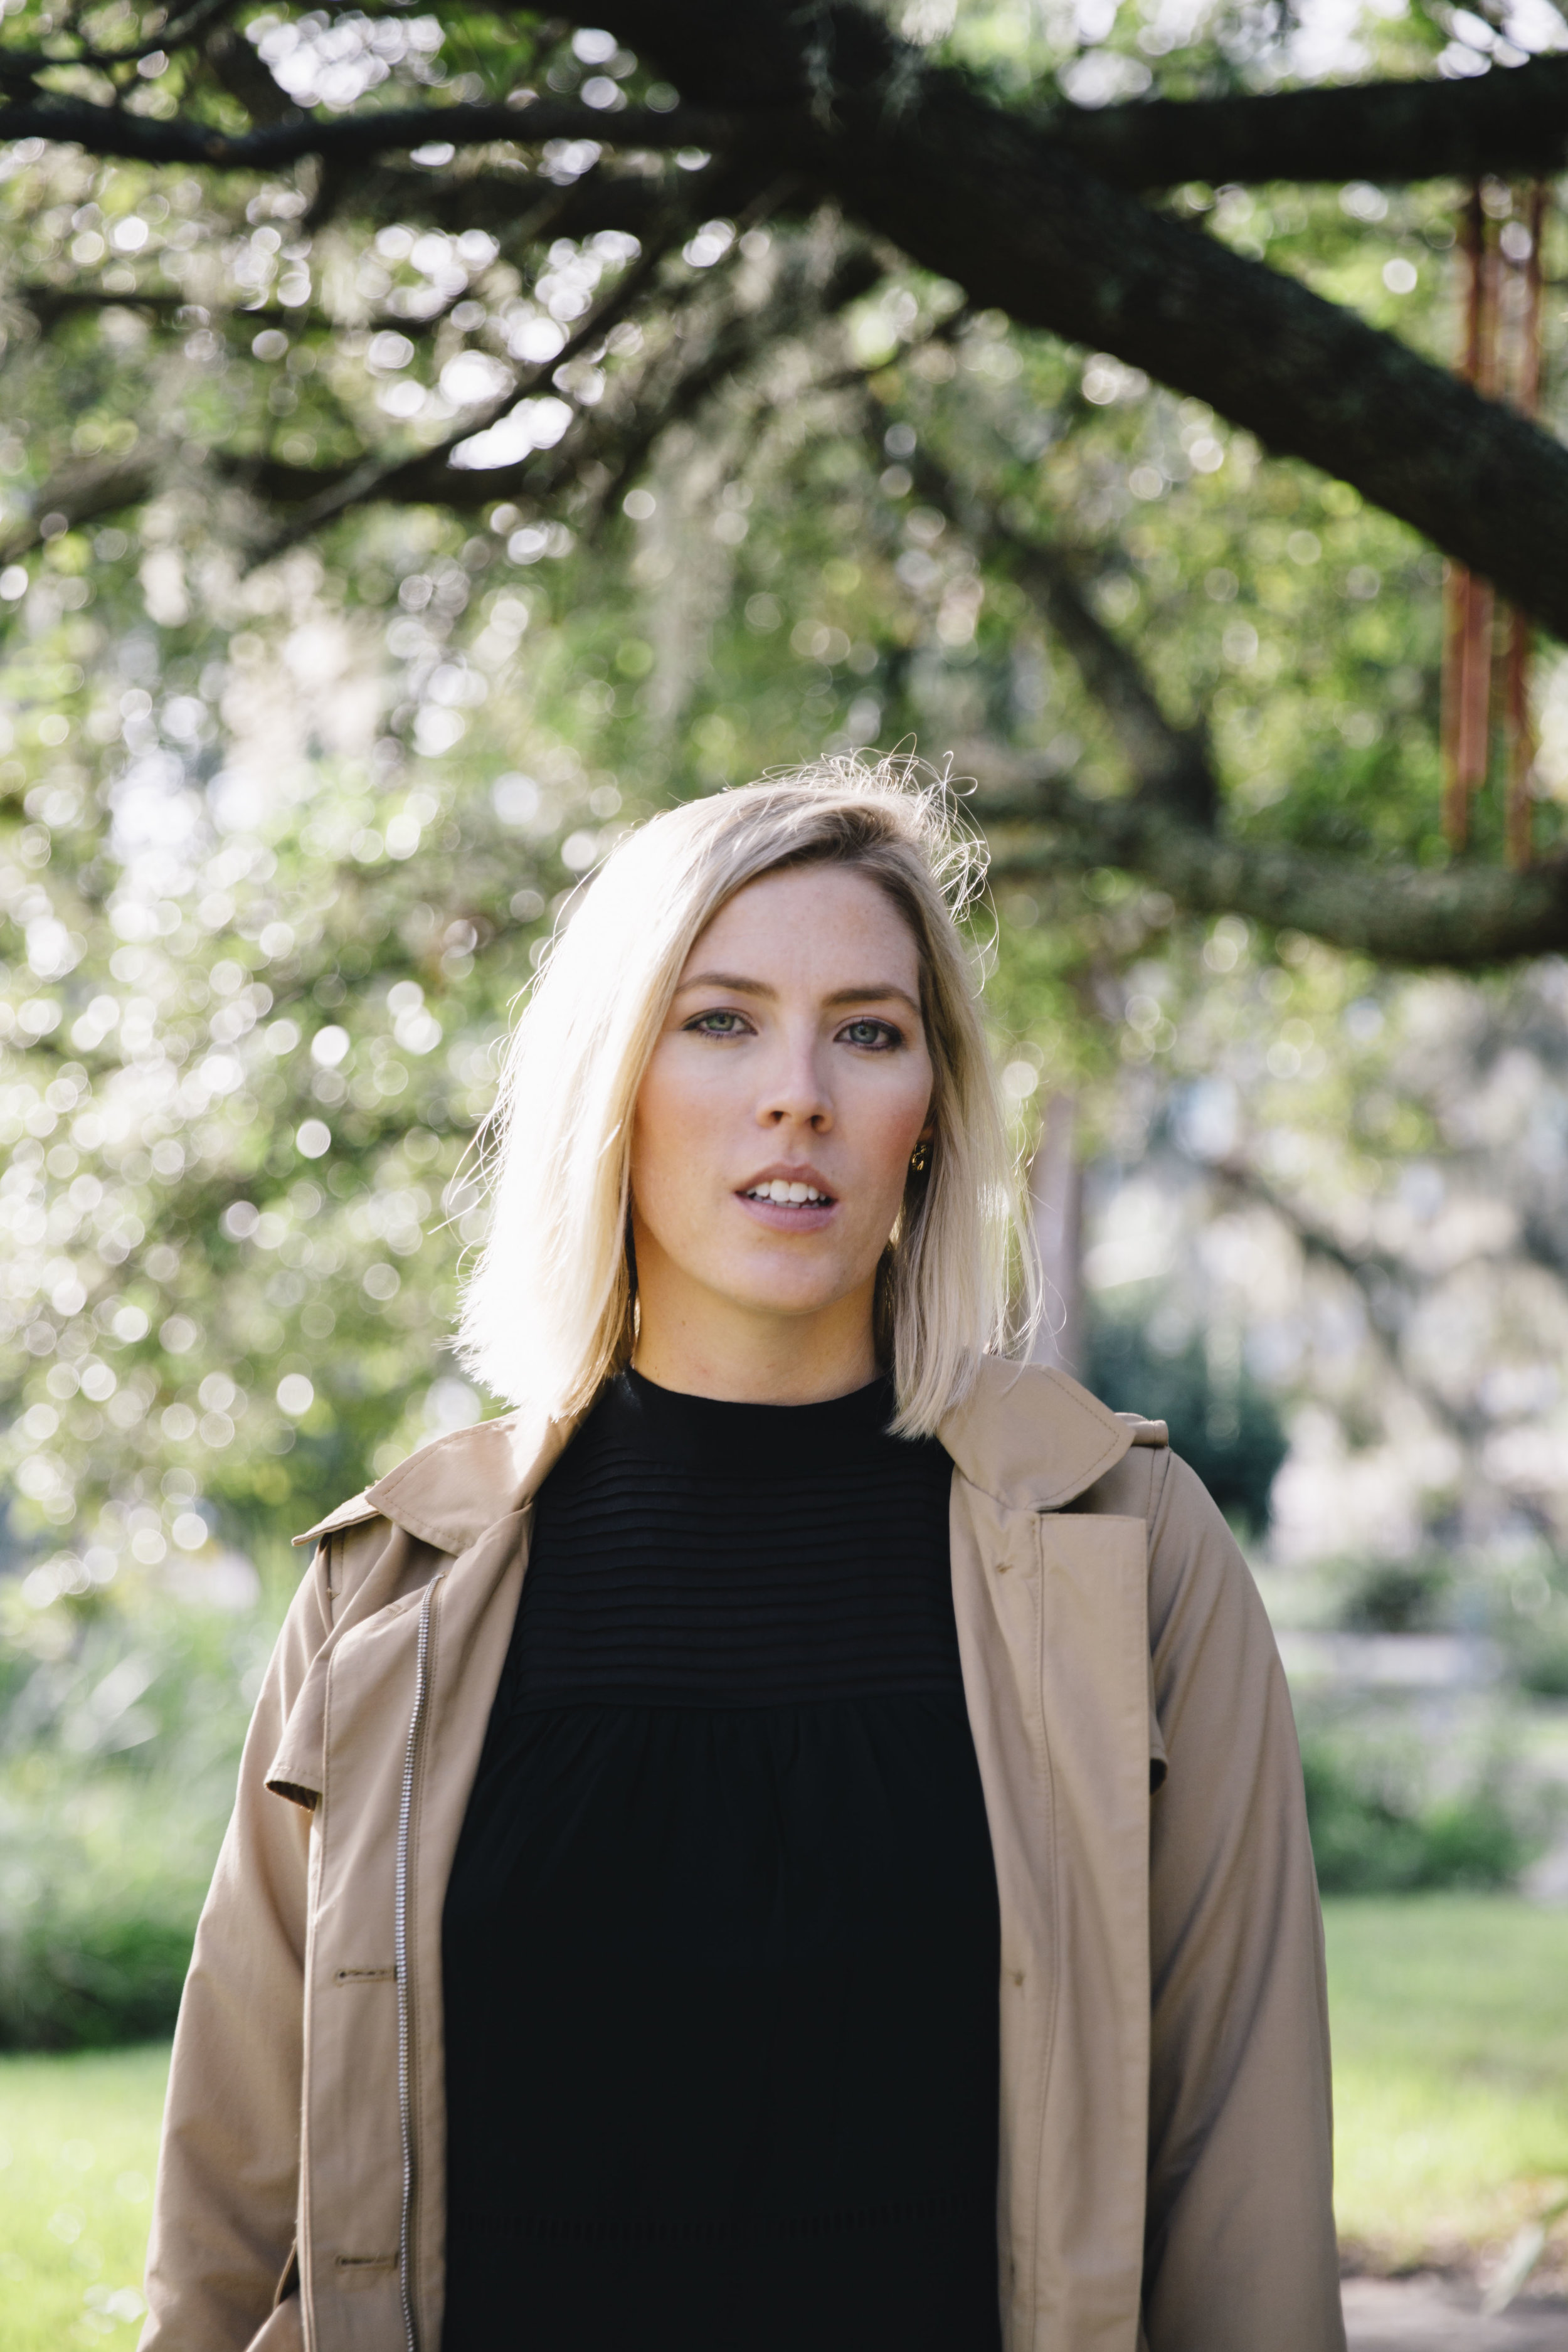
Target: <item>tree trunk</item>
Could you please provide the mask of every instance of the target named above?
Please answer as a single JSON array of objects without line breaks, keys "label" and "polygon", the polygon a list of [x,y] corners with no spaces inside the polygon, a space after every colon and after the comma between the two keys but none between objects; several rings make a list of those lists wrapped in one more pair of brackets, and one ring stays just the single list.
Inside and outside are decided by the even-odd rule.
[{"label": "tree trunk", "polygon": [[1031,1224],[1041,1272],[1045,1307],[1029,1353],[1031,1361],[1057,1367],[1081,1380],[1084,1368],[1081,1258],[1082,1172],[1078,1152],[1078,1107],[1075,1096],[1059,1092],[1047,1098],[1040,1136],[1029,1171],[1029,1203]]}]

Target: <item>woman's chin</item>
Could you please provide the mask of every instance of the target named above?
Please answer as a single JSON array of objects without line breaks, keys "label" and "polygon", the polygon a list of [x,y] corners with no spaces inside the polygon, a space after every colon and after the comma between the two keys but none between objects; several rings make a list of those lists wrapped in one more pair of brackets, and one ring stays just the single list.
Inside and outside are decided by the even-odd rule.
[{"label": "woman's chin", "polygon": [[754,1264],[732,1270],[730,1278],[713,1285],[736,1308],[753,1316],[793,1321],[828,1311],[862,1286],[838,1265],[803,1265],[797,1262]]}]

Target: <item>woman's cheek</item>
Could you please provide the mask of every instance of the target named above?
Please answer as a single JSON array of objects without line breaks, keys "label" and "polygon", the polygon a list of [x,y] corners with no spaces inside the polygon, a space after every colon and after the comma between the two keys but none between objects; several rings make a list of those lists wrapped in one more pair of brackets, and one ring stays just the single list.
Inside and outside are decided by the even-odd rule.
[{"label": "woman's cheek", "polygon": [[667,1068],[651,1070],[637,1100],[631,1150],[631,1185],[637,1210],[653,1231],[673,1239],[677,1233],[711,1220],[711,1196],[718,1181],[726,1121],[723,1087],[715,1087],[708,1073],[697,1074]]},{"label": "woman's cheek", "polygon": [[931,1091],[929,1081],[900,1086],[894,1097],[877,1105],[877,1116],[868,1122],[868,1141],[872,1147],[879,1177],[901,1194],[905,1171],[929,1112]]}]

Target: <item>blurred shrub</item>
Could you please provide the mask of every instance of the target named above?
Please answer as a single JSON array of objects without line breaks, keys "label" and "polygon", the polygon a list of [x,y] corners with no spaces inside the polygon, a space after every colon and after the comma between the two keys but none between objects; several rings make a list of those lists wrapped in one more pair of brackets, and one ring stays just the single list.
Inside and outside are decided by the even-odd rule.
[{"label": "blurred shrub", "polygon": [[108,2044],[164,2033],[173,2023],[190,1953],[191,1940],[221,1829],[216,1807],[203,1805],[164,1776],[109,1777],[60,1792],[37,1790],[34,1772],[11,1775],[0,1793],[0,1873],[5,1898],[0,1912],[0,2047],[52,2049]]},{"label": "blurred shrub", "polygon": [[1553,1796],[1494,1748],[1467,1762],[1448,1757],[1445,1772],[1407,1732],[1390,1734],[1363,1720],[1302,1724],[1301,1747],[1309,1820],[1320,1888],[1325,1893],[1396,1893],[1441,1888],[1495,1888],[1510,1885],[1547,1842]]},{"label": "blurred shrub", "polygon": [[1519,1676],[1523,1688],[1535,1696],[1555,1698],[1568,1697],[1568,1624],[1542,1630],[1535,1640],[1525,1645],[1519,1662]]},{"label": "blurred shrub", "polygon": [[1428,1553],[1405,1560],[1348,1559],[1327,1563],[1316,1572],[1317,1595],[1310,1615],[1348,1632],[1384,1633],[1452,1632],[1485,1638],[1494,1645],[1506,1677],[1531,1696],[1568,1697],[1568,1567],[1544,1543],[1496,1554]]},{"label": "blurred shrub", "polygon": [[1178,1352],[1165,1353],[1151,1342],[1144,1320],[1100,1316],[1091,1323],[1087,1347],[1086,1385],[1114,1410],[1129,1410],[1168,1423],[1172,1445],[1193,1466],[1226,1515],[1252,1535],[1261,1534],[1268,1523],[1270,1489],[1289,1445],[1275,1401],[1242,1364],[1234,1379],[1217,1382],[1210,1370],[1203,1336],[1194,1334]]},{"label": "blurred shrub", "polygon": [[60,1595],[38,1607],[13,1582],[0,1603],[0,2048],[58,2048],[103,2044],[165,2032],[174,2021],[194,1929],[230,1805],[239,1748],[268,1649],[281,1593],[238,1614],[173,1598],[149,1580],[139,1586],[125,1579],[106,1594]]},{"label": "blurred shrub", "polygon": [[1395,1633],[1436,1631],[1447,1624],[1455,1582],[1453,1565],[1438,1557],[1403,1561],[1381,1560],[1358,1564],[1346,1572],[1339,1621],[1347,1631]]},{"label": "blurred shrub", "polygon": [[1496,1583],[1489,1626],[1524,1691],[1547,1698],[1568,1697],[1568,1564],[1543,1550],[1538,1557],[1514,1563]]}]

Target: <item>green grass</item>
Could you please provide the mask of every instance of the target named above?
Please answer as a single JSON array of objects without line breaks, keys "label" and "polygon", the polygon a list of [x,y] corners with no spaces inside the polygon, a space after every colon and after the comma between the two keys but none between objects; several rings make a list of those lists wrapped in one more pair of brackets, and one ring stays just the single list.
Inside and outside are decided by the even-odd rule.
[{"label": "green grass", "polygon": [[61,2352],[78,2345],[130,2352],[140,2332],[142,2279],[154,2161],[167,2064],[167,2047],[155,2046],[47,2057],[8,2056],[0,2065],[0,2352]]},{"label": "green grass", "polygon": [[[1341,2232],[1381,2264],[1454,2255],[1497,2242],[1568,2186],[1568,1912],[1538,1909],[1508,1896],[1443,1895],[1335,1899],[1325,1905],[1335,2045],[1337,2198]],[[108,2053],[0,2059],[0,2352],[63,2352],[71,2346],[132,2347],[166,2051],[151,2047]]]},{"label": "green grass", "polygon": [[1503,2239],[1568,2189],[1568,1911],[1539,1908],[1510,1896],[1436,1895],[1426,1896],[1337,1898],[1325,1905],[1335,2071],[1337,2210],[1341,2232],[1382,2264],[1454,2256]]}]

